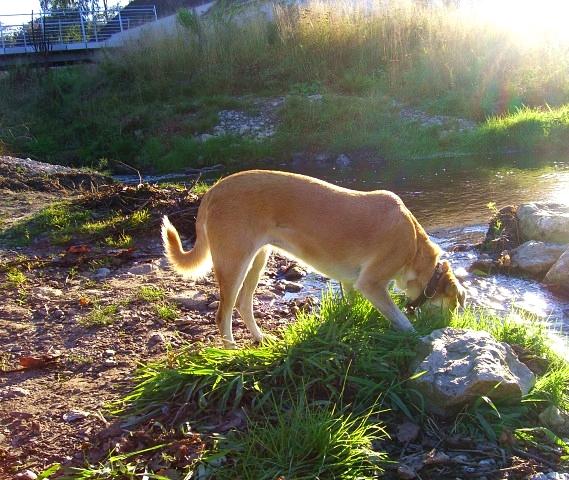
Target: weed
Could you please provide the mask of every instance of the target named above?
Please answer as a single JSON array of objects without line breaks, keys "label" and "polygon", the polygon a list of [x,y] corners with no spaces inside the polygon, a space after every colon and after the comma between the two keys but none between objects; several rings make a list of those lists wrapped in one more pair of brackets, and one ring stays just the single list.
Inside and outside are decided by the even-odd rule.
[{"label": "weed", "polygon": [[9,285],[15,288],[19,288],[23,286],[27,282],[27,278],[25,274],[20,270],[16,268],[11,268],[6,275],[6,280]]},{"label": "weed", "polygon": [[153,286],[141,285],[138,292],[138,297],[143,300],[149,302],[156,302],[164,299],[165,295],[166,295],[164,291],[158,287]]},{"label": "weed", "polygon": [[127,234],[123,232],[116,237],[112,237],[112,236],[105,238],[105,244],[111,247],[118,248],[127,248],[132,247],[134,242],[132,236]]},{"label": "weed", "polygon": [[163,320],[168,321],[172,321],[179,317],[180,313],[179,309],[173,305],[167,302],[156,305],[155,308],[156,314]]},{"label": "weed", "polygon": [[137,228],[143,226],[149,222],[151,218],[151,215],[148,209],[141,209],[132,213],[128,219],[128,224],[133,228]]},{"label": "weed", "polygon": [[113,323],[116,319],[118,311],[118,305],[114,304],[103,306],[96,304],[89,314],[78,319],[78,324],[86,328],[107,326]]}]

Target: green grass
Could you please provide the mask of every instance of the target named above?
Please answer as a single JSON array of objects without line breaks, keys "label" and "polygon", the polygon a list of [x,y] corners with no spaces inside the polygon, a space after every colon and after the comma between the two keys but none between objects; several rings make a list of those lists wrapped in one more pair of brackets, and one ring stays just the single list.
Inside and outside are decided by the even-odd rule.
[{"label": "green grass", "polygon": [[1,231],[0,232],[0,241],[4,241],[10,245],[20,246],[29,244],[41,235],[46,235],[55,243],[60,244],[68,242],[71,238],[72,233],[76,231],[80,226],[90,221],[93,215],[90,212],[74,207],[68,202],[58,202],[44,208],[39,212]]},{"label": "green grass", "polygon": [[71,202],[56,202],[33,214],[0,231],[0,241],[12,246],[23,246],[30,245],[32,241],[41,237],[47,237],[53,244],[64,245],[79,237],[86,236],[91,240],[98,238],[109,246],[117,248],[127,248],[132,246],[133,238],[124,231],[141,228],[149,222],[151,215],[147,209],[142,209],[129,214],[124,214],[111,211],[96,214],[79,204]]},{"label": "green grass", "polygon": [[543,107],[534,108],[524,107],[517,109],[506,115],[491,117],[474,132],[468,142],[472,150],[493,151],[504,151],[513,150],[517,152],[553,152],[566,153],[569,149],[569,104],[557,108]]},{"label": "green grass", "polygon": [[16,268],[11,268],[6,274],[6,281],[8,285],[15,288],[19,288],[27,282],[27,278],[24,272]]},{"label": "green grass", "polygon": [[154,302],[159,301],[164,299],[166,294],[165,291],[158,287],[153,286],[149,285],[143,285],[139,287],[138,293],[138,297],[142,300],[149,302]]},{"label": "green grass", "polygon": [[78,319],[77,323],[83,327],[90,328],[107,326],[115,322],[118,312],[118,305],[114,304],[103,306],[95,305],[91,311],[86,315]]},{"label": "green grass", "polygon": [[286,412],[280,411],[275,404],[276,419],[266,418],[252,425],[246,432],[235,432],[219,446],[230,460],[220,468],[210,467],[212,476],[217,479],[269,480],[279,478],[288,478],[300,480],[319,478],[363,479],[375,478],[383,472],[382,465],[387,461],[387,455],[372,448],[372,443],[388,438],[385,430],[379,422],[368,415],[357,417],[347,413],[335,412],[326,408],[309,406],[302,402],[290,404],[290,409]]},{"label": "green grass", "polygon": [[[551,404],[564,410],[569,408],[569,365],[552,347],[545,326],[530,319],[521,319],[513,314],[503,319],[483,311],[469,310],[450,318],[450,326],[487,331],[498,340],[522,346],[528,354],[545,360],[545,370],[530,393],[517,405],[494,403],[483,396],[448,422],[433,418],[424,407],[424,399],[414,387],[410,365],[416,353],[418,337],[444,325],[438,316],[420,316],[415,323],[419,334],[395,332],[368,302],[358,295],[348,302],[328,294],[324,299],[319,312],[300,314],[296,322],[284,328],[281,337],[258,347],[246,347],[237,351],[191,345],[179,351],[169,351],[164,359],[144,365],[138,373],[138,386],[120,402],[113,404],[115,413],[128,414],[129,418],[158,419],[162,429],[176,428],[207,432],[222,419],[245,414],[246,427],[235,428],[225,435],[210,435],[207,451],[185,468],[174,469],[171,473],[182,477],[259,479],[292,478],[378,478],[390,459],[383,449],[390,441],[387,430],[407,419],[419,424],[425,433],[435,428],[437,435],[464,435],[479,442],[497,441],[503,432],[512,432],[517,439],[519,448],[526,446],[547,451],[559,448],[567,454],[569,448],[557,434],[540,424],[538,414]],[[143,451],[110,456],[108,462],[76,472],[70,478],[97,478],[107,472],[102,478],[135,478],[137,472],[151,472]],[[161,297],[157,290],[144,290],[144,296],[151,299]],[[166,446],[156,445],[158,452]]]},{"label": "green grass", "polygon": [[176,319],[180,316],[180,312],[177,307],[168,302],[164,302],[155,306],[155,312],[162,320],[167,321],[172,321]]}]

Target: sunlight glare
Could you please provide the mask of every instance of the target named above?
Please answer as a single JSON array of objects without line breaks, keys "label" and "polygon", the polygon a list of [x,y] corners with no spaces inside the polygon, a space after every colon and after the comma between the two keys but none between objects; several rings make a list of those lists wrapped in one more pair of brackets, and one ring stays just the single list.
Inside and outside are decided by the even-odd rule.
[{"label": "sunlight glare", "polygon": [[569,15],[569,2],[565,0],[542,0],[538,2],[534,0],[503,0],[499,1],[491,0],[472,0],[464,3],[469,13],[482,20],[488,21],[500,28],[511,32],[521,41],[531,44],[548,42],[569,44],[569,28],[567,28],[567,19]]}]

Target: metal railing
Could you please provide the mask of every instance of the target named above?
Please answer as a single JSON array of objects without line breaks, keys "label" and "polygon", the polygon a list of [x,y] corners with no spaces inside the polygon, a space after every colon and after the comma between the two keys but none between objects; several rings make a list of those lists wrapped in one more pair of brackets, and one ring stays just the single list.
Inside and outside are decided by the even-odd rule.
[{"label": "metal railing", "polygon": [[0,55],[44,52],[65,50],[98,48],[105,46],[122,32],[158,20],[157,14],[155,5],[130,7],[90,11],[79,9],[51,10],[51,11],[21,15],[0,15]]}]

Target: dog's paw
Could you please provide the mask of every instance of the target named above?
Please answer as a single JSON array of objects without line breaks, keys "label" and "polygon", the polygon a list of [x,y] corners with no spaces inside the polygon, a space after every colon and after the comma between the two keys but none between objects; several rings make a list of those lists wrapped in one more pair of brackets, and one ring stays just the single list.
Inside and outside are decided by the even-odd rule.
[{"label": "dog's paw", "polygon": [[223,339],[223,345],[225,349],[230,350],[237,350],[238,348],[238,347],[235,341],[231,341]]},{"label": "dog's paw", "polygon": [[277,341],[278,339],[277,337],[271,334],[264,333],[260,338],[255,338],[254,341],[257,344],[261,345]]}]

